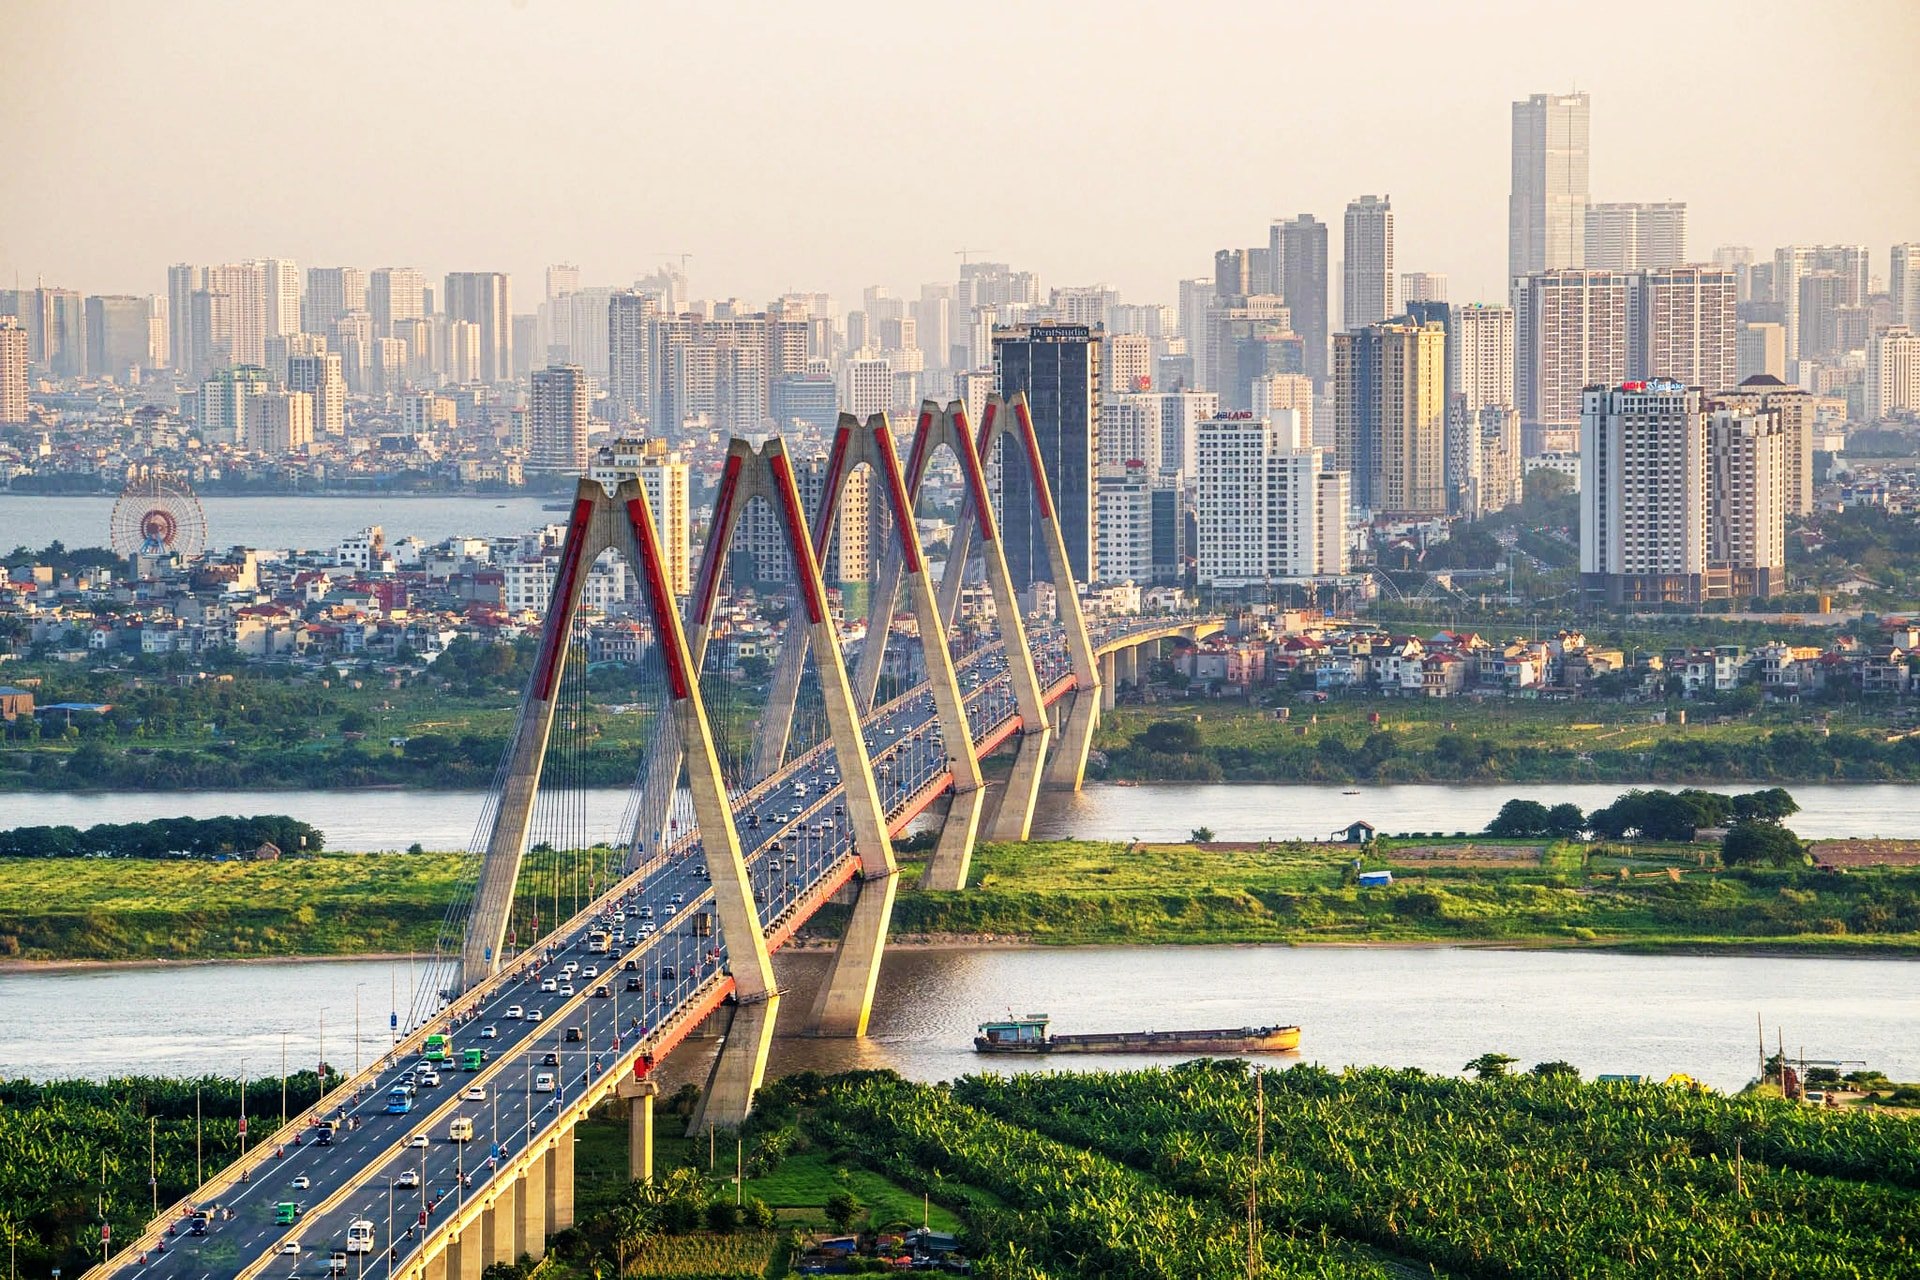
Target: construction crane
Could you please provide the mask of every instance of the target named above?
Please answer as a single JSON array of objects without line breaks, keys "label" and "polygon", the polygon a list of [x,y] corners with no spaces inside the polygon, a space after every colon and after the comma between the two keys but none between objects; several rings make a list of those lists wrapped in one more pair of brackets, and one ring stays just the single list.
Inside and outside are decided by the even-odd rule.
[{"label": "construction crane", "polygon": [[971,254],[980,254],[992,252],[992,249],[982,248],[967,248],[963,247],[955,251],[956,255],[961,257],[963,268],[968,262],[968,256]]}]

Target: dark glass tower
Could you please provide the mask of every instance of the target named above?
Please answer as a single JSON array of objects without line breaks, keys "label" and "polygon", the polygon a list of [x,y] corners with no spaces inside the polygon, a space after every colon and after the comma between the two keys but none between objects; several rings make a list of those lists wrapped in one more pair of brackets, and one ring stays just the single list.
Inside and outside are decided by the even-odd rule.
[{"label": "dark glass tower", "polygon": [[[1042,460],[1052,492],[1072,574],[1077,582],[1092,581],[1095,575],[1094,486],[1097,457],[1101,329],[1084,325],[1038,325],[996,329],[992,335],[997,388],[1007,398],[1026,391]],[[1003,435],[999,455],[1004,548],[1012,578],[1018,588],[1052,577],[1039,523],[1032,479],[1022,452],[1008,445]]]}]

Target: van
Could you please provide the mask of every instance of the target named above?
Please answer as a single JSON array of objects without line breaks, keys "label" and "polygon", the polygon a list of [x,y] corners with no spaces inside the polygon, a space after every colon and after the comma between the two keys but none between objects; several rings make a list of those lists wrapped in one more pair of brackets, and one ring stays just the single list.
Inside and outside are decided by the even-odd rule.
[{"label": "van", "polygon": [[474,1123],[471,1117],[457,1116],[450,1121],[448,1133],[449,1142],[467,1142],[473,1140],[474,1134]]}]

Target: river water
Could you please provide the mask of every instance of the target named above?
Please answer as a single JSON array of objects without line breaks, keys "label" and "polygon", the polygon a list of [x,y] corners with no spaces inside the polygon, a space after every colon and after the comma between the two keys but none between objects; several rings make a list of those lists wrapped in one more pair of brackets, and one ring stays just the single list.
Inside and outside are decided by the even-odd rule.
[{"label": "river water", "polygon": [[[1411,1066],[1449,1073],[1484,1051],[1512,1053],[1523,1064],[1564,1058],[1587,1074],[1687,1072],[1719,1088],[1736,1088],[1757,1074],[1757,1015],[1771,1046],[1781,1034],[1789,1054],[1865,1060],[1897,1079],[1920,1079],[1920,999],[1914,995],[1914,963],[1894,960],[1663,956],[1445,948],[1152,947],[1148,948],[901,950],[886,959],[868,1041],[820,1040],[790,1035],[807,1013],[829,957],[821,950],[776,957],[784,999],[772,1071],[889,1067],[921,1080],[949,1079],[974,1070],[1131,1066],[1154,1060],[1117,1055],[1034,1060],[977,1057],[969,1048],[976,1022],[1012,1012],[1048,1012],[1058,1031],[1188,1028],[1288,1022],[1303,1026],[1302,1052],[1270,1061]],[[368,1061],[386,1045],[389,1009],[408,1000],[408,962],[362,960],[188,965],[0,974],[0,1075],[104,1077],[121,1073],[279,1075],[284,1039],[288,1066],[353,1066],[355,999],[359,994],[360,1054]],[[672,1055],[662,1071],[668,1085],[703,1078],[713,1041],[693,1040]]]},{"label": "river water", "polygon": [[[565,512],[544,512],[542,498],[518,496],[236,496],[202,495],[199,500],[208,520],[208,546],[220,548],[236,545],[282,549],[323,549],[335,547],[344,536],[373,524],[382,525],[389,542],[411,535],[432,543],[457,535],[485,537],[517,535],[565,518]],[[32,495],[0,493],[0,553],[23,544],[38,549],[57,539],[69,547],[108,546],[114,497],[101,495]]]},{"label": "river water", "polygon": [[[1135,786],[1091,785],[1077,794],[1043,793],[1033,830],[1035,838],[1183,840],[1204,824],[1221,840],[1324,839],[1354,820],[1365,819],[1382,831],[1482,831],[1507,799],[1521,797],[1552,804],[1570,800],[1586,811],[1608,804],[1626,784],[1321,786],[1152,784]],[[20,793],[0,795],[0,825],[72,824],[82,826],[174,816],[281,813],[318,825],[331,849],[368,852],[404,848],[417,841],[430,850],[468,849],[485,795],[477,791],[259,791]],[[1805,837],[1920,837],[1920,788],[1907,784],[1821,784],[1790,785],[1789,789],[1802,808],[1790,825]],[[585,809],[602,823],[595,838],[618,839],[626,792],[608,788],[589,792]],[[1709,789],[1738,792],[1759,784],[1732,784]]]}]

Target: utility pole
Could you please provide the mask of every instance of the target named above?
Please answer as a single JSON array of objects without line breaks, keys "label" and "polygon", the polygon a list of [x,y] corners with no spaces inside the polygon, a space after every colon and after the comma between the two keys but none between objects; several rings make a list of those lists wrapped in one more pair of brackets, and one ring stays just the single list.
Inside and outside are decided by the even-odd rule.
[{"label": "utility pole", "polygon": [[201,1087],[196,1084],[196,1188],[204,1183],[202,1152],[202,1120]]},{"label": "utility pole", "polygon": [[280,1125],[283,1130],[287,1122],[287,1045],[288,1033],[283,1029],[282,1038],[281,1071],[281,1106]]},{"label": "utility pole", "polygon": [[157,1219],[158,1214],[157,1195],[157,1170],[156,1149],[157,1117],[150,1117],[149,1165],[151,1170],[149,1179],[152,1196],[152,1216]]},{"label": "utility pole", "polygon": [[1264,1157],[1264,1092],[1262,1068],[1256,1067],[1254,1071],[1255,1091],[1255,1129],[1254,1154],[1249,1181],[1247,1237],[1248,1242],[1247,1273],[1249,1280],[1254,1280],[1260,1273],[1261,1254],[1258,1203],[1258,1181]]}]

